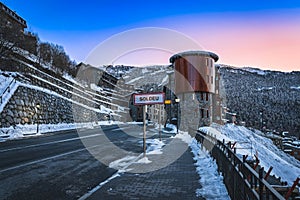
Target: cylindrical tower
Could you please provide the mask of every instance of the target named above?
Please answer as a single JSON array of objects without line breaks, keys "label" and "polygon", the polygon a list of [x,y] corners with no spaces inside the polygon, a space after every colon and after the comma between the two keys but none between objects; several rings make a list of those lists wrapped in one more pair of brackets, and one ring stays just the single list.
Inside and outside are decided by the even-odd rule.
[{"label": "cylindrical tower", "polygon": [[176,96],[180,99],[181,109],[181,121],[180,125],[182,130],[187,130],[188,128],[192,128],[196,129],[200,126],[209,125],[213,120],[213,95],[215,95],[217,87],[215,86],[216,80],[216,70],[215,63],[218,59],[217,55],[211,52],[203,51],[188,51],[173,55],[170,59],[175,71],[175,92]]}]

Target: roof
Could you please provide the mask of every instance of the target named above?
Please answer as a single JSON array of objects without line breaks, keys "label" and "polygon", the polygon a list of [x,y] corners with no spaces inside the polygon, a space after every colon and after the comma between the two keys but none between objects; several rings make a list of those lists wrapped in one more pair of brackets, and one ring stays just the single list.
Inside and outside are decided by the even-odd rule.
[{"label": "roof", "polygon": [[13,11],[8,7],[1,2],[0,3],[0,11],[2,11],[8,15],[19,23],[25,28],[27,28],[27,25],[25,20],[17,14],[15,13],[17,12]]},{"label": "roof", "polygon": [[170,61],[172,64],[175,59],[187,56],[207,56],[213,58],[215,62],[217,62],[219,58],[218,55],[217,55],[214,53],[206,51],[187,51],[183,52],[176,54],[171,57],[170,56]]}]

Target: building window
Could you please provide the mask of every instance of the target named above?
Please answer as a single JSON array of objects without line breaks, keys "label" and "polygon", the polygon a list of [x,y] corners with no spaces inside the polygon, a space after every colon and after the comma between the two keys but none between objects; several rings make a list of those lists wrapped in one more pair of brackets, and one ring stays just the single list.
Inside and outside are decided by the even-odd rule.
[{"label": "building window", "polygon": [[206,58],[206,66],[209,66],[209,58]]},{"label": "building window", "polygon": [[204,95],[202,91],[201,94],[201,100],[204,100]]},{"label": "building window", "polygon": [[207,75],[207,83],[209,83],[209,79],[210,79],[209,75]]},{"label": "building window", "polygon": [[206,93],[206,101],[209,101],[209,93]]},{"label": "building window", "polygon": [[213,84],[213,76],[211,76],[211,84]]},{"label": "building window", "polygon": [[201,109],[201,118],[204,118],[204,109]]},{"label": "building window", "polygon": [[207,113],[207,118],[209,118],[209,110],[207,110],[206,115]]}]

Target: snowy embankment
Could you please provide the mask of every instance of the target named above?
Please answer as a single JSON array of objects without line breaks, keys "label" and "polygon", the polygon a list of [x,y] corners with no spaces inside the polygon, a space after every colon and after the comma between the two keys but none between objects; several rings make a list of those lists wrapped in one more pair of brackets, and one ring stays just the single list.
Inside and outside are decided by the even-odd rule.
[{"label": "snowy embankment", "polygon": [[231,141],[232,143],[236,142],[235,146],[237,150],[237,154],[242,158],[242,155],[248,155],[248,157],[252,157],[255,155],[257,155],[260,161],[260,165],[266,169],[267,171],[272,165],[273,169],[270,175],[274,175],[277,177],[281,177],[281,181],[287,181],[288,185],[292,185],[296,178],[300,176],[300,161],[289,155],[283,152],[283,151],[273,144],[272,140],[263,136],[264,134],[257,130],[249,130],[248,128],[241,126],[237,126],[232,124],[228,124],[224,126],[214,124],[210,127],[203,127],[199,129],[215,137],[222,142],[223,139],[227,142]]}]

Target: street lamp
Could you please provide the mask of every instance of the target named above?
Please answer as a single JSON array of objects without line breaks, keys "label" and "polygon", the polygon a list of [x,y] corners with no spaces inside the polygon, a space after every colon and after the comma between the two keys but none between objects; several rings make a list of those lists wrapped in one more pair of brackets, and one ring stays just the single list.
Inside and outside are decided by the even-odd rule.
[{"label": "street lamp", "polygon": [[36,107],[36,111],[37,123],[37,135],[39,131],[39,116],[38,111],[41,107],[39,103],[37,103],[35,109]]},{"label": "street lamp", "polygon": [[177,135],[178,133],[179,129],[178,131],[179,127],[179,107],[180,99],[178,98],[176,98],[175,101],[177,105],[177,124],[176,122],[177,128]]},{"label": "street lamp", "polygon": [[168,87],[169,91],[168,90],[169,94],[169,99],[171,102],[169,105],[169,123],[171,123],[172,115],[171,117],[172,113],[171,114],[172,110],[171,112],[172,106],[172,96],[171,81],[171,75],[175,72],[171,71],[167,71],[168,79],[168,85],[169,89]]}]

